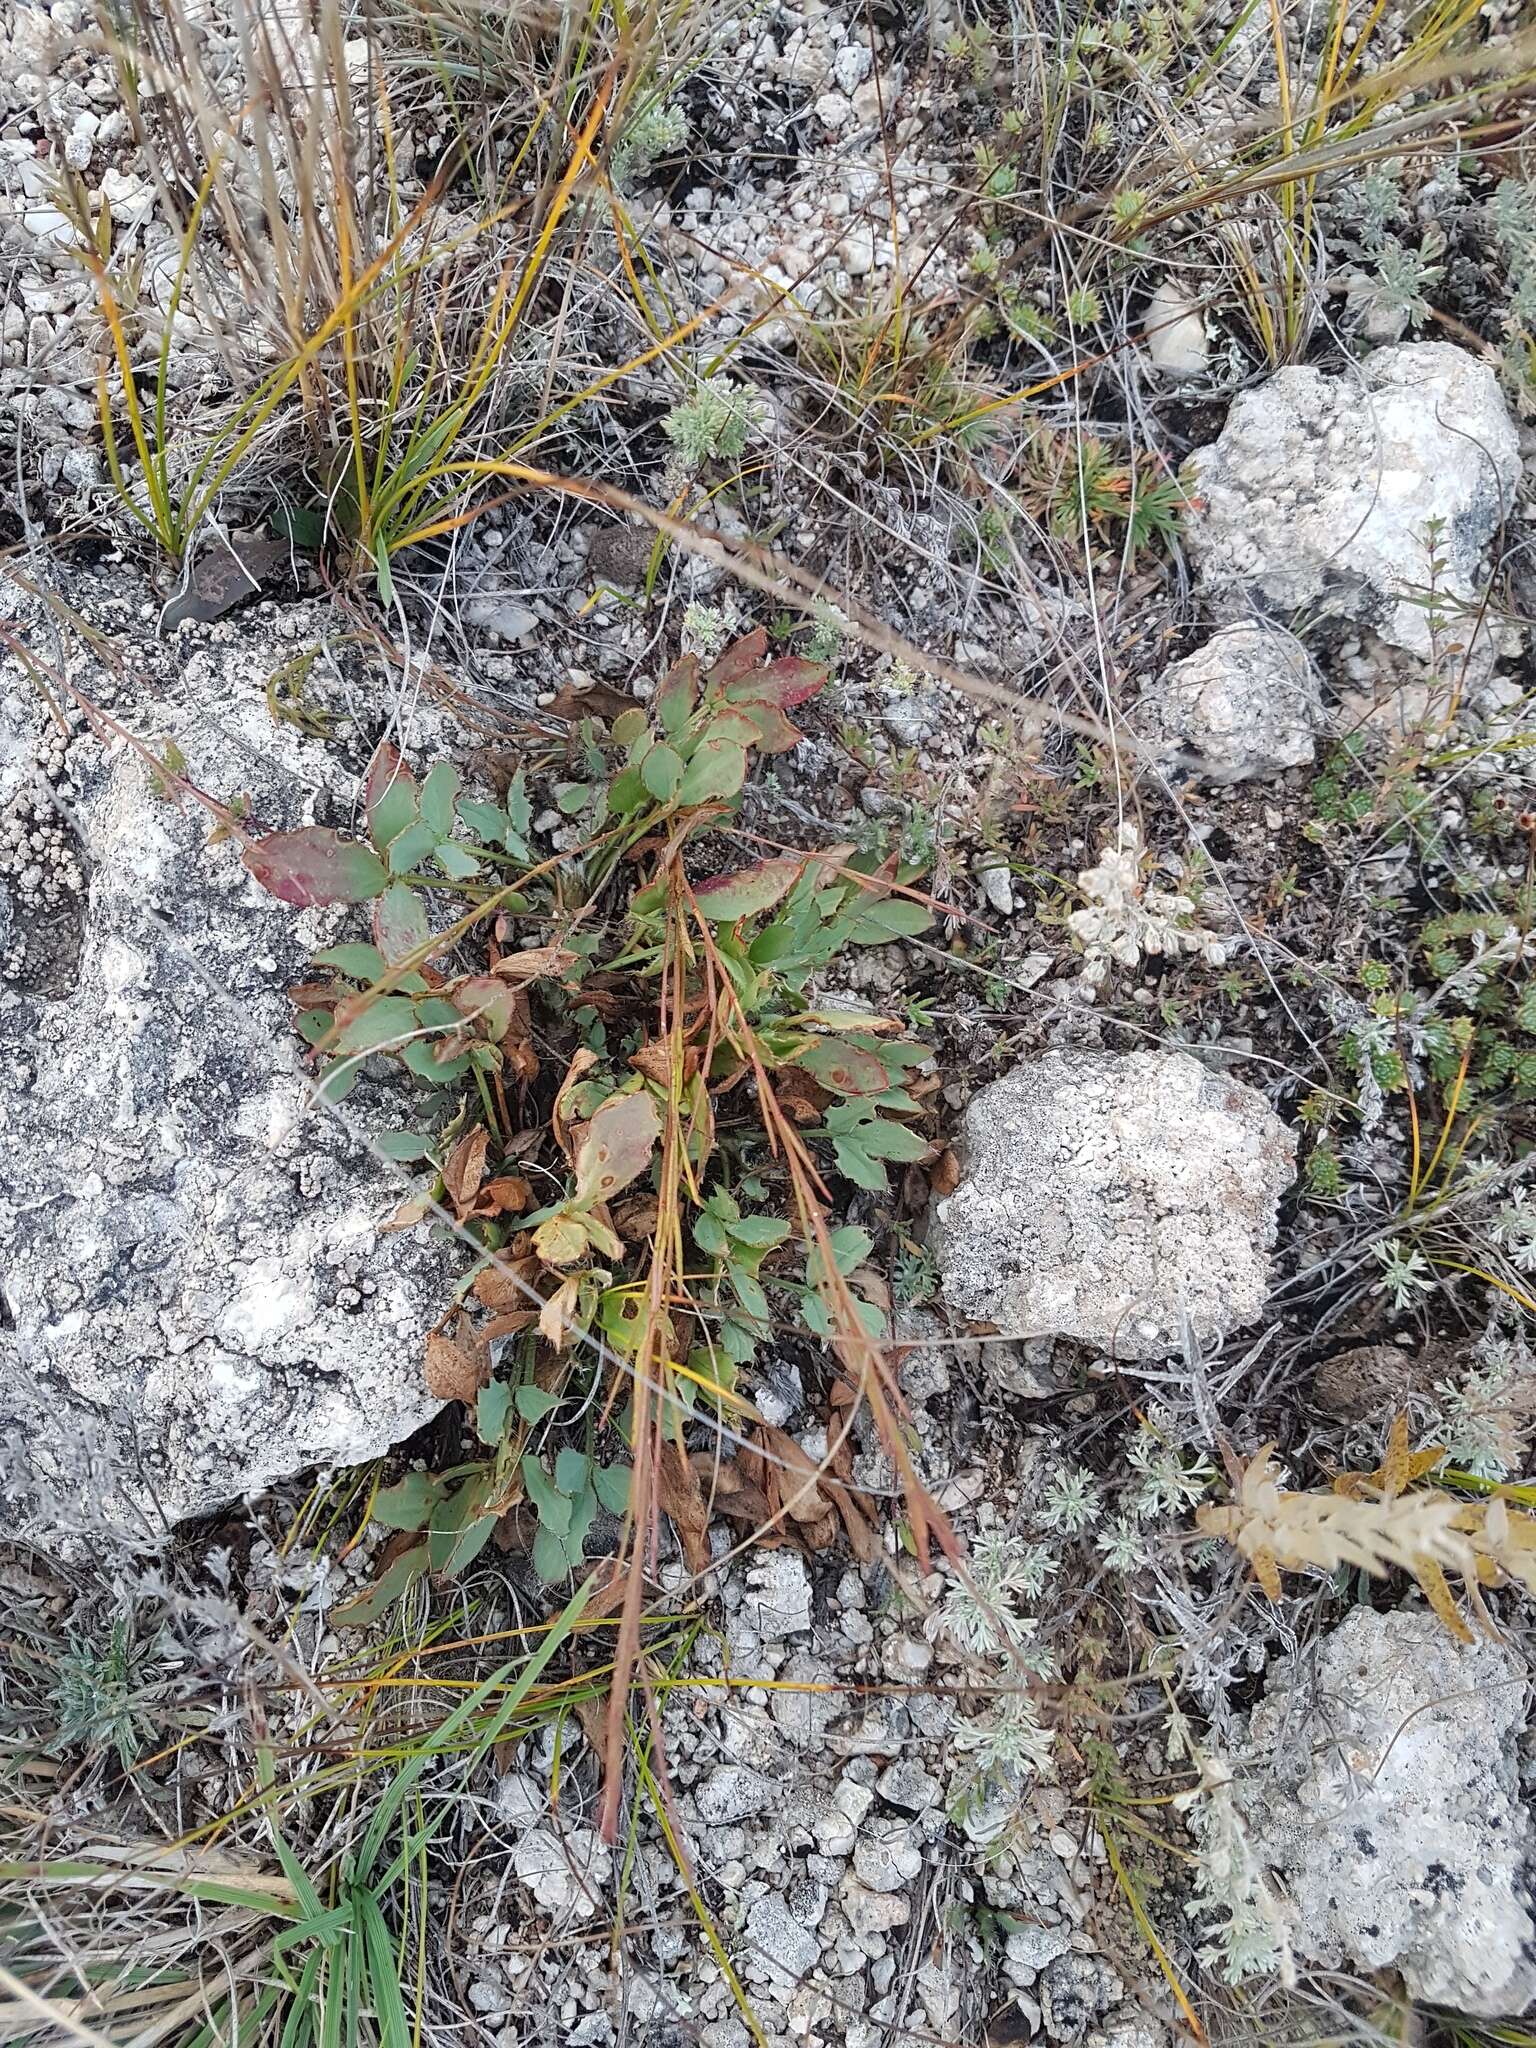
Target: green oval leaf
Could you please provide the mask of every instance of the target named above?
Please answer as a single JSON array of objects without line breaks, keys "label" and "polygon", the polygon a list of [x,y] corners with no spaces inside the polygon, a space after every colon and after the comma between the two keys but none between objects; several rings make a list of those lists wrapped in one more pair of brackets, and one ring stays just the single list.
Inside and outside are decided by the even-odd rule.
[{"label": "green oval leaf", "polygon": [[659,801],[669,801],[675,793],[684,775],[684,765],[679,755],[670,745],[659,743],[649,749],[641,762],[639,771],[646,790]]},{"label": "green oval leaf", "polygon": [[932,913],[920,904],[905,898],[893,897],[871,903],[859,915],[848,935],[853,944],[880,944],[899,937],[915,936],[928,930],[934,922]]},{"label": "green oval leaf", "polygon": [[419,815],[423,823],[431,827],[439,838],[446,837],[452,830],[460,779],[457,771],[450,763],[442,762],[433,767],[422,786],[418,802]]},{"label": "green oval leaf", "polygon": [[677,793],[679,801],[686,806],[733,797],[741,788],[746,774],[746,753],[740,744],[726,739],[706,738],[697,748],[688,764]]},{"label": "green oval leaf", "polygon": [[415,1002],[407,996],[386,995],[377,997],[356,999],[361,1005],[354,1014],[338,1011],[339,1029],[334,1049],[339,1054],[357,1054],[376,1050],[409,1037],[417,1028]]},{"label": "green oval leaf", "polygon": [[352,979],[368,983],[378,980],[386,970],[386,961],[379,949],[372,945],[361,943],[347,943],[323,950],[314,956],[316,964],[332,967]]},{"label": "green oval leaf", "polygon": [[375,847],[382,851],[417,815],[417,790],[414,778],[401,753],[389,742],[383,742],[375,751],[365,778],[364,801],[370,836]]},{"label": "green oval leaf", "polygon": [[424,1134],[407,1130],[393,1130],[378,1134],[374,1140],[377,1149],[390,1159],[404,1163],[414,1162],[430,1157],[432,1141]]},{"label": "green oval leaf", "polygon": [[388,854],[389,872],[393,875],[408,873],[433,852],[438,842],[438,835],[433,828],[424,822],[419,821],[408,826],[390,844]]}]

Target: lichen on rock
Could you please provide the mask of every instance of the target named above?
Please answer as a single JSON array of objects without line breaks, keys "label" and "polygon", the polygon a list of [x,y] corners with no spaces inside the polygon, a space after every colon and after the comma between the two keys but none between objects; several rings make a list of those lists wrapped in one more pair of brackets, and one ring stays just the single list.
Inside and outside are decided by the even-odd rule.
[{"label": "lichen on rock", "polygon": [[[84,730],[70,745],[67,816],[88,889],[48,913],[74,926],[70,948],[44,947],[49,974],[0,978],[0,1037],[6,1048],[0,1140],[0,1240],[6,1244],[0,1341],[0,1412],[34,1479],[22,1518],[47,1523],[49,1501],[72,1498],[88,1459],[103,1513],[149,1534],[315,1464],[356,1464],[406,1437],[437,1410],[421,1379],[422,1335],[441,1307],[448,1269],[444,1249],[416,1236],[378,1234],[398,1195],[379,1160],[340,1121],[313,1109],[284,990],[303,974],[310,932],[244,872],[235,845],[208,846],[211,819],[191,801],[174,802],[141,754],[119,740],[108,752]],[[224,798],[244,790],[265,822],[299,822],[325,804],[343,816],[355,774],[338,754],[273,723],[263,695],[263,643],[252,632],[203,652],[149,650],[132,726],[174,746],[197,785]],[[4,730],[46,748],[44,708],[16,666],[0,668]],[[17,747],[3,802],[37,787]]]},{"label": "lichen on rock", "polygon": [[938,1207],[937,1249],[945,1298],[953,1309],[1017,1337],[1066,1335],[1127,1360],[1165,1357],[1178,1350],[1186,1324],[1198,1341],[1217,1342],[1263,1312],[1279,1197],[1293,1177],[1296,1137],[1255,1090],[1208,1069],[1187,1053],[1056,1051],[980,1090],[966,1109],[960,1135],[961,1183]]}]

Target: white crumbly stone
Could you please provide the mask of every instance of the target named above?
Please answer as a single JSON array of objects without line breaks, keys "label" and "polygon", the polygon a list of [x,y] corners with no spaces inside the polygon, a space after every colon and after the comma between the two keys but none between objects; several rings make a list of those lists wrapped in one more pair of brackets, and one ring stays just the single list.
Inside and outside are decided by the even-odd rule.
[{"label": "white crumbly stone", "polygon": [[860,1836],[853,1853],[854,1872],[858,1880],[869,1890],[884,1893],[906,1891],[922,1868],[922,1853],[907,1823],[886,1819],[874,1823]]},{"label": "white crumbly stone", "polygon": [[1201,508],[1190,523],[1189,542],[1204,594],[1247,614],[1255,603],[1285,619],[1302,610],[1345,617],[1373,630],[1381,641],[1423,659],[1432,653],[1427,611],[1411,599],[1428,584],[1431,553],[1425,522],[1444,521],[1438,548],[1447,565],[1440,587],[1452,598],[1473,601],[1482,587],[1488,549],[1520,476],[1519,440],[1491,367],[1446,342],[1414,342],[1381,349],[1347,372],[1330,376],[1309,367],[1286,367],[1235,401],[1220,437],[1193,458],[1195,500]]},{"label": "white crumbly stone", "polygon": [[[311,920],[264,893],[241,866],[235,845],[207,846],[211,819],[195,803],[167,801],[137,753],[82,737],[69,750],[68,820],[89,886],[36,928],[48,947],[37,973],[0,981],[0,1242],[5,1248],[0,1346],[0,1430],[24,1451],[36,1484],[18,1507],[23,1526],[47,1526],[51,1500],[70,1503],[85,1475],[103,1513],[150,1536],[312,1465],[351,1465],[383,1452],[438,1411],[422,1379],[423,1335],[439,1314],[453,1268],[425,1233],[379,1233],[400,1192],[388,1171],[335,1117],[313,1113],[285,989],[302,978],[316,937]],[[280,656],[256,630],[214,653],[144,647],[131,723],[161,745],[173,738],[197,787],[226,798],[244,790],[265,824],[309,823],[316,790],[345,818],[354,777],[336,754],[271,721],[263,681]],[[40,745],[44,711],[9,662],[0,671],[0,767],[33,718]],[[400,1122],[403,1103],[353,1110],[348,1111],[363,1128]]]},{"label": "white crumbly stone", "polygon": [[1487,1640],[1461,1647],[1429,1613],[1398,1610],[1383,1615],[1361,1606],[1323,1640],[1302,1665],[1287,1659],[1274,1666],[1251,1722],[1248,1767],[1235,1788],[1256,1857],[1277,1874],[1292,1909],[1292,1947],[1324,1966],[1400,1972],[1413,1998],[1481,2017],[1518,2015],[1536,2003],[1536,1921],[1526,1873],[1534,1846],[1530,1817],[1519,1795],[1517,1744],[1526,1722],[1529,1676],[1502,1646]]},{"label": "white crumbly stone", "polygon": [[1302,644],[1285,629],[1257,621],[1232,625],[1216,632],[1204,646],[1172,665],[1144,689],[1133,716],[1138,739],[1166,755],[1187,757],[1205,780],[1224,785],[1269,776],[1312,762],[1323,717],[1318,676]]},{"label": "white crumbly stone", "polygon": [[512,1857],[513,1875],[555,1926],[592,1919],[604,1907],[607,1885],[612,1872],[612,1853],[595,1828],[578,1827],[559,1834],[549,1827],[531,1827],[519,1836]]},{"label": "white crumbly stone", "polygon": [[1296,1137],[1253,1089],[1208,1069],[1184,1052],[1055,1051],[977,1092],[964,1114],[958,1146],[963,1179],[939,1208],[936,1244],[946,1302],[971,1320],[993,1323],[1009,1336],[1068,1336],[1125,1359],[1160,1359],[1178,1350],[1185,1321],[1201,1343],[1217,1342],[1261,1313],[1267,1295],[1278,1198],[1294,1177]]},{"label": "white crumbly stone", "polygon": [[747,1913],[745,1932],[748,1945],[744,1959],[744,1973],[750,1978],[787,1988],[816,1968],[821,1952],[816,1936],[792,1916],[784,1899],[771,1892],[755,1901]]},{"label": "white crumbly stone", "polygon": [[752,1568],[744,1606],[747,1622],[765,1643],[810,1630],[812,1619],[810,1583],[804,1560],[797,1552],[781,1549],[766,1553]]},{"label": "white crumbly stone", "polygon": [[695,1788],[692,1796],[699,1821],[708,1828],[730,1825],[768,1810],[778,1798],[778,1788],[774,1780],[747,1765],[725,1764],[716,1767]]},{"label": "white crumbly stone", "polygon": [[1173,278],[1162,279],[1152,295],[1144,319],[1148,353],[1154,367],[1165,375],[1179,380],[1201,376],[1209,364],[1209,343],[1200,306]]}]

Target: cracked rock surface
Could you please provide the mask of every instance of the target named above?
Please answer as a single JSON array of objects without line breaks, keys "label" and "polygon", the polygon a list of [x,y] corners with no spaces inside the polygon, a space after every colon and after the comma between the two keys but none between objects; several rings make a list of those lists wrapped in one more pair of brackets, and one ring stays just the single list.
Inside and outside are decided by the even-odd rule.
[{"label": "cracked rock surface", "polygon": [[[1415,597],[1429,585],[1435,555],[1445,564],[1437,583],[1446,598],[1470,602],[1479,597],[1489,549],[1520,477],[1519,438],[1491,368],[1446,342],[1415,342],[1382,349],[1347,374],[1327,375],[1308,367],[1287,367],[1235,400],[1219,439],[1193,457],[1198,512],[1188,536],[1204,594],[1229,610],[1249,616],[1255,608],[1286,619],[1301,611],[1343,617],[1372,629],[1379,641],[1424,660],[1433,652],[1429,613]],[[1426,531],[1430,520],[1442,522],[1437,540]]]},{"label": "cracked rock surface", "polygon": [[1238,1785],[1258,1859],[1277,1873],[1290,1904],[1294,1943],[1302,1953],[1326,1965],[1400,1971],[1411,1997],[1469,2014],[1494,2017],[1526,2012],[1536,2000],[1536,1924],[1527,1872],[1533,1846],[1529,1813],[1521,1801],[1515,1744],[1524,1726],[1528,1686],[1524,1669],[1494,1641],[1458,1645],[1431,1614],[1406,1610],[1378,1613],[1362,1606],[1324,1638],[1305,1669],[1286,1659],[1274,1667],[1251,1723],[1249,1774]]},{"label": "cracked rock surface", "polygon": [[1200,1341],[1217,1341],[1260,1314],[1267,1295],[1278,1198],[1293,1178],[1296,1138],[1255,1090],[1209,1070],[1187,1053],[1056,1051],[979,1090],[965,1111],[960,1133],[961,1184],[938,1208],[937,1250],[945,1299],[962,1314],[1014,1337],[1067,1336],[1126,1359],[1152,1359],[1177,1351],[1185,1319]]},{"label": "cracked rock surface", "polygon": [[[82,893],[25,896],[14,872],[0,876],[0,898],[32,913],[26,953],[9,955],[0,988],[0,1234],[5,1327],[0,1333],[0,1421],[26,1450],[38,1487],[28,1518],[77,1488],[88,1465],[106,1512],[149,1533],[310,1466],[350,1463],[376,1455],[420,1426],[438,1407],[422,1386],[422,1337],[441,1304],[447,1264],[423,1237],[378,1233],[397,1196],[385,1172],[333,1117],[311,1112],[284,988],[302,977],[316,912],[299,916],[260,891],[230,844],[208,847],[212,819],[193,801],[171,802],[138,752],[78,731],[64,750],[48,813],[68,823],[68,861],[88,878]],[[265,824],[345,816],[355,773],[336,753],[273,723],[262,692],[275,656],[246,625],[239,641],[149,650],[133,709],[133,726],[175,742],[196,785],[225,799],[243,790]],[[12,663],[0,668],[6,746],[0,812],[38,797],[33,756],[51,763],[56,748],[41,703]]]}]

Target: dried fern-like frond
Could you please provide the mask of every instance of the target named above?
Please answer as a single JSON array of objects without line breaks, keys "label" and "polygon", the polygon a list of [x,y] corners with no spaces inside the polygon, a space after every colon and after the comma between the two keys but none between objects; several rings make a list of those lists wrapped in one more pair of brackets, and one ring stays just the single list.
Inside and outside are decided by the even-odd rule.
[{"label": "dried fern-like frond", "polygon": [[1455,1524],[1462,1504],[1432,1490],[1379,1500],[1354,1499],[1344,1494],[1291,1491],[1281,1488],[1271,1446],[1266,1446],[1243,1468],[1234,1499],[1229,1505],[1200,1507],[1195,1520],[1204,1532],[1232,1543],[1248,1560],[1269,1598],[1280,1598],[1280,1570],[1314,1566],[1327,1572],[1348,1564],[1382,1577],[1393,1568],[1415,1572],[1422,1558],[1459,1573],[1473,1566],[1472,1548]]},{"label": "dried fern-like frond", "polygon": [[1536,1594],[1536,1516],[1513,1507],[1501,1496],[1467,1502],[1434,1486],[1416,1486],[1444,1457],[1439,1446],[1409,1449],[1406,1417],[1395,1420],[1381,1464],[1373,1473],[1341,1473],[1330,1493],[1284,1490],[1270,1444],[1234,1472],[1234,1496],[1228,1504],[1202,1506],[1195,1515],[1199,1529],[1234,1546],[1247,1560],[1269,1599],[1280,1600],[1282,1569],[1358,1567],[1379,1578],[1399,1569],[1414,1577],[1435,1615],[1461,1641],[1473,1639],[1447,1575],[1459,1577],[1476,1621],[1488,1633],[1495,1632],[1480,1590],[1511,1579]]}]

